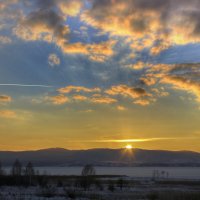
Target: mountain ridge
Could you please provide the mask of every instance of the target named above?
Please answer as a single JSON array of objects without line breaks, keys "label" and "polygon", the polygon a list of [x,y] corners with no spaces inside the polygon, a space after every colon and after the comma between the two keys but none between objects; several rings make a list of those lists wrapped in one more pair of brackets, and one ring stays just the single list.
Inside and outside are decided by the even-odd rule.
[{"label": "mountain ridge", "polygon": [[200,153],[191,151],[180,151],[158,150],[135,149],[129,150],[123,148],[119,149],[99,148],[83,150],[72,150],[61,148],[47,148],[49,149],[44,149],[25,151],[0,151],[0,161],[5,165],[11,165],[17,158],[24,164],[30,161],[34,163],[34,165],[39,166],[81,166],[89,163],[90,164],[104,166],[153,166],[188,166],[200,166]]}]

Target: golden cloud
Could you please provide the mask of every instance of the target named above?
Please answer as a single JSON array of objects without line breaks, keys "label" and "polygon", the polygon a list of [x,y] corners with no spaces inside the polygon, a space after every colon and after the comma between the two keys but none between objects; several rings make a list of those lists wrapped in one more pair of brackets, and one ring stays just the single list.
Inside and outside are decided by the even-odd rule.
[{"label": "golden cloud", "polygon": [[144,90],[146,89],[140,88],[130,87],[126,85],[116,85],[118,86],[113,86],[109,89],[105,91],[107,94],[112,95],[121,95],[126,97],[130,97],[134,99],[137,98],[146,96],[150,96],[152,95],[148,93]]},{"label": "golden cloud", "polygon": [[10,96],[6,95],[0,95],[0,102],[5,103],[13,101],[12,100],[12,98]]},{"label": "golden cloud", "polygon": [[68,35],[70,32],[69,27],[65,25],[62,16],[51,10],[39,10],[34,12],[33,12],[29,15],[23,19],[21,21],[13,30],[13,33],[20,38],[24,40],[31,41],[39,40],[43,40],[47,42],[51,42],[56,41],[57,44],[62,44],[63,42],[67,42]]},{"label": "golden cloud", "polygon": [[78,92],[84,92],[88,93],[99,92],[102,90],[99,88],[89,88],[81,86],[74,86],[70,85],[72,86],[67,86],[63,88],[58,89],[58,92],[63,93]]},{"label": "golden cloud", "polygon": [[86,101],[88,98],[86,96],[80,95],[74,95],[73,98],[74,100],[81,101]]},{"label": "golden cloud", "polygon": [[147,99],[139,99],[135,101],[132,103],[140,105],[141,106],[145,106],[150,105],[151,102]]},{"label": "golden cloud", "polygon": [[147,77],[149,76],[140,78],[140,81],[144,84],[148,86],[151,86],[156,84],[157,80],[157,79],[153,77]]},{"label": "golden cloud", "polygon": [[175,76],[167,76],[161,80],[161,83],[170,84],[172,85],[174,89],[183,90],[193,94],[197,97],[197,101],[200,102],[200,83],[196,81],[185,78],[186,77],[177,76],[173,75]]},{"label": "golden cloud", "polygon": [[66,103],[70,101],[69,100],[68,97],[65,96],[61,94],[59,95],[46,98],[51,101],[53,104],[57,105],[61,105]]},{"label": "golden cloud", "polygon": [[87,44],[82,43],[78,42],[79,43],[65,44],[61,45],[61,47],[64,53],[71,54],[82,54],[86,55],[92,60],[98,62],[103,62],[114,54],[113,47],[115,45],[116,41],[112,40],[109,40],[109,41],[97,43]]},{"label": "golden cloud", "polygon": [[98,62],[103,62],[109,57],[113,55],[113,47],[116,42],[112,40],[108,40],[107,42],[104,42],[88,44],[79,42],[75,43],[69,43],[68,40],[70,32],[70,28],[66,24],[66,20],[68,16],[76,16],[80,11],[83,5],[82,1],[78,0],[73,1],[71,0],[59,0],[57,1],[53,0],[45,4],[42,0],[39,0],[36,4],[36,9],[26,16],[24,16],[19,22],[17,26],[13,28],[13,33],[20,38],[27,41],[31,41],[42,40],[51,43],[55,43],[64,53],[69,54],[80,54],[87,55],[89,59]]},{"label": "golden cloud", "polygon": [[132,69],[139,70],[143,69],[143,68],[147,65],[143,62],[140,61],[132,65]]},{"label": "golden cloud", "polygon": [[150,48],[150,52],[152,55],[156,55],[170,46],[174,44],[185,44],[193,42],[200,42],[200,25],[199,21],[200,11],[200,2],[196,0],[187,1],[185,0],[145,0],[113,0],[102,1],[96,0],[90,0],[92,6],[81,15],[81,19],[86,23],[112,35],[124,36],[128,36],[134,39],[134,41],[131,46],[134,50],[141,50],[145,48]]},{"label": "golden cloud", "polygon": [[65,23],[68,16],[75,16],[79,13],[82,6],[82,0],[76,0],[73,1],[69,0],[54,0],[47,2],[48,1],[39,0],[34,2],[30,2],[29,7],[33,8],[34,10],[21,18],[18,22],[17,26],[13,28],[13,33],[18,37],[24,40],[29,41],[42,40],[48,42],[52,42],[54,43],[63,49],[63,46],[68,42],[68,38],[70,31],[69,27]]},{"label": "golden cloud", "polygon": [[82,1],[78,0],[57,0],[58,7],[64,16],[71,16],[73,17],[78,15],[83,5]]},{"label": "golden cloud", "polygon": [[119,105],[118,107],[117,105],[117,110],[121,111],[125,111],[127,109],[123,106]]},{"label": "golden cloud", "polygon": [[102,97],[94,97],[90,99],[91,102],[101,104],[110,104],[115,103],[118,101],[116,99],[108,97],[100,96]]},{"label": "golden cloud", "polygon": [[16,113],[14,111],[8,110],[0,110],[0,117],[5,118],[15,118],[16,117]]}]

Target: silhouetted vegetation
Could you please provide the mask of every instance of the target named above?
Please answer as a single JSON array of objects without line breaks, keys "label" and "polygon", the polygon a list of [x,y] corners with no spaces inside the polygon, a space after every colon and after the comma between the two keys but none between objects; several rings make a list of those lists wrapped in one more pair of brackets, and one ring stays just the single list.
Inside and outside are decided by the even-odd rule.
[{"label": "silhouetted vegetation", "polygon": [[114,192],[115,190],[115,185],[113,181],[109,181],[108,188],[109,191]]},{"label": "silhouetted vegetation", "polygon": [[[137,200],[141,199],[150,200],[200,200],[200,192],[192,190],[200,187],[200,181],[190,180],[191,181],[184,180],[156,179],[152,181],[151,179],[147,180],[132,180],[127,177],[113,176],[98,176],[93,165],[87,165],[83,167],[82,172],[80,176],[53,176],[46,174],[41,174],[35,170],[33,165],[30,161],[24,167],[20,161],[16,159],[9,173],[6,172],[0,162],[0,186],[9,186],[9,188],[14,188],[9,191],[10,199],[22,199],[27,200],[21,193],[26,190],[34,191],[34,195],[42,199],[55,198],[60,197],[66,199],[115,199],[125,200],[126,199],[133,199]],[[0,190],[0,200],[6,200],[6,198]],[[170,187],[173,187],[173,191],[167,192]],[[17,190],[17,196],[15,192],[17,188],[22,188],[22,190]],[[161,174],[163,177],[166,173],[162,172]],[[182,188],[190,188],[185,191]],[[177,188],[181,188],[179,192]],[[152,190],[148,188],[153,188]]]},{"label": "silhouetted vegetation", "polygon": [[35,171],[31,162],[29,162],[26,167],[25,170],[25,174],[27,181],[28,185],[32,185],[32,180],[35,174]]},{"label": "silhouetted vegetation", "polygon": [[80,180],[80,184],[82,188],[83,186],[84,190],[88,190],[89,189],[91,185],[95,183],[95,177],[96,173],[95,168],[91,165],[88,165],[84,166],[84,167],[81,174],[82,174],[82,176]]}]

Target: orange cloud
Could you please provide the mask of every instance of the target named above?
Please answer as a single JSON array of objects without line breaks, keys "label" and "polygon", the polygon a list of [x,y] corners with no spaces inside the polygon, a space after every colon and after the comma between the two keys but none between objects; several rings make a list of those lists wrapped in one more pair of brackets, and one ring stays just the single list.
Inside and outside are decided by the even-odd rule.
[{"label": "orange cloud", "polygon": [[13,28],[13,33],[20,38],[27,41],[31,41],[42,40],[51,43],[55,43],[64,53],[69,54],[80,54],[87,55],[89,59],[98,62],[103,62],[109,57],[113,55],[114,53],[112,49],[116,41],[110,40],[105,42],[86,44],[80,42],[74,43],[69,43],[68,40],[70,32],[70,27],[65,24],[66,20],[68,16],[76,16],[80,11],[83,5],[82,1],[78,0],[70,1],[72,0],[64,0],[52,1],[47,4],[42,3],[42,0],[39,0],[35,10],[26,16],[21,19],[17,26]]},{"label": "orange cloud", "polygon": [[80,0],[62,0],[60,1],[61,0],[57,1],[58,7],[60,10],[63,16],[70,16],[74,17],[78,15],[83,5],[82,1]]},{"label": "orange cloud", "polygon": [[27,15],[25,15],[19,20],[17,25],[13,29],[13,33],[18,37],[24,40],[29,41],[42,40],[50,43],[52,42],[59,46],[62,49],[68,41],[68,37],[70,32],[70,28],[65,23],[68,16],[75,16],[79,13],[82,6],[82,0],[76,0],[73,1],[69,0],[59,0],[57,1],[53,0],[48,3],[44,3],[43,0],[40,0],[29,4],[33,6],[34,10]]},{"label": "orange cloud", "polygon": [[124,36],[128,36],[135,39],[131,47],[133,49],[139,51],[143,50],[145,48],[149,48],[152,55],[156,55],[170,46],[174,44],[187,44],[193,42],[200,42],[200,29],[199,16],[200,2],[195,0],[188,1],[178,0],[138,0],[119,0],[117,1],[109,0],[101,2],[98,0],[90,0],[92,6],[81,15],[81,19],[88,24],[111,34],[111,35]]},{"label": "orange cloud", "polygon": [[63,93],[78,92],[84,92],[88,93],[99,92],[102,90],[99,88],[89,88],[81,86],[74,86],[70,85],[72,86],[67,86],[63,88],[58,89],[58,92]]},{"label": "orange cloud", "polygon": [[0,110],[0,117],[5,118],[15,118],[16,117],[16,113],[14,111],[8,110]]},{"label": "orange cloud", "polygon": [[118,107],[117,105],[117,110],[121,111],[125,111],[127,109],[123,106],[119,105]]},{"label": "orange cloud", "polygon": [[148,93],[142,88],[140,88],[130,87],[126,85],[116,85],[118,86],[113,86],[109,89],[105,91],[107,94],[112,95],[121,95],[126,97],[130,97],[134,99],[137,98],[145,96],[150,96],[152,95]]},{"label": "orange cloud", "polygon": [[74,94],[73,99],[79,101],[84,101],[88,99],[86,96],[80,95],[75,95]]},{"label": "orange cloud", "polygon": [[143,62],[140,61],[132,65],[132,69],[139,70],[143,69],[143,68],[147,65]]},{"label": "orange cloud", "polygon": [[193,94],[197,97],[197,101],[200,102],[200,83],[196,81],[191,80],[184,77],[179,76],[175,76],[175,75],[173,76],[168,76],[164,77],[161,81],[161,83],[170,84],[172,85],[174,89],[183,90]]},{"label": "orange cloud", "polygon": [[0,102],[4,103],[9,102],[13,101],[12,100],[12,98],[10,96],[6,95],[0,95]]},{"label": "orange cloud", "polygon": [[61,94],[56,96],[50,97],[47,98],[54,104],[57,105],[61,105],[66,103],[70,101],[69,100],[68,97],[65,96]]},{"label": "orange cloud", "polygon": [[61,45],[61,49],[62,49],[64,53],[73,54],[82,54],[86,55],[92,60],[98,62],[103,62],[114,54],[113,47],[115,45],[116,41],[112,40],[109,40],[109,41],[97,43],[87,44],[82,43],[78,42],[78,43],[69,44],[65,43]]},{"label": "orange cloud", "polygon": [[139,99],[135,101],[132,103],[140,105],[141,106],[145,106],[150,105],[150,101],[146,99]]},{"label": "orange cloud", "polygon": [[115,103],[118,101],[116,99],[108,97],[102,97],[104,96],[100,97],[94,97],[90,99],[91,102],[101,104],[110,104]]},{"label": "orange cloud", "polygon": [[140,81],[146,85],[149,86],[155,85],[157,81],[157,79],[153,77],[143,77],[139,79],[141,80]]}]

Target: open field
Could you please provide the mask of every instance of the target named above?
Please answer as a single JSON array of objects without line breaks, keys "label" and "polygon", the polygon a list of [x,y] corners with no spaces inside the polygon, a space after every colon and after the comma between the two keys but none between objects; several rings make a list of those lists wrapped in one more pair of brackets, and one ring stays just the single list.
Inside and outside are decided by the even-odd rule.
[{"label": "open field", "polygon": [[1,180],[0,195],[0,200],[42,200],[49,199],[53,200],[76,199],[82,199],[87,200],[91,199],[95,200],[110,200],[108,199],[125,200],[131,199],[140,200],[200,200],[200,180],[184,180],[155,180],[151,179],[135,180],[133,178],[117,176],[92,176],[88,177],[78,176],[47,176],[41,175],[32,177],[31,184],[29,180],[24,176],[18,177],[6,176],[2,176],[0,180]]}]

